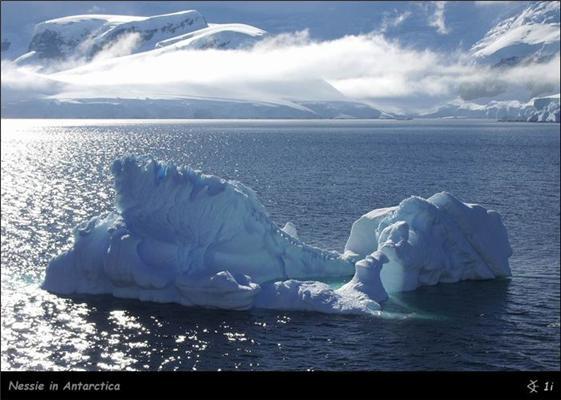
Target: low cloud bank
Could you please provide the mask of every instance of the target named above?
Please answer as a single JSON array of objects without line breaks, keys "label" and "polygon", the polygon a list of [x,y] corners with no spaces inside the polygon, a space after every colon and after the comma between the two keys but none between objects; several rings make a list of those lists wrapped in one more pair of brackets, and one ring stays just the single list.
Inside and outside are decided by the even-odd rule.
[{"label": "low cloud bank", "polygon": [[459,97],[468,100],[492,97],[511,92],[523,92],[530,96],[559,90],[560,80],[559,72],[560,58],[558,53],[546,63],[529,63],[512,67],[496,68],[474,64],[470,57],[463,53],[445,54],[427,50],[421,51],[405,47],[397,41],[390,41],[379,33],[345,37],[328,41],[312,41],[307,31],[269,37],[251,48],[240,50],[172,50],[165,48],[131,55],[127,55],[137,40],[132,36],[104,50],[87,64],[53,73],[40,73],[17,67],[9,63],[2,63],[2,89],[10,88],[10,96],[19,89],[57,97],[127,97],[143,98],[187,96],[232,98],[252,100],[340,100],[344,98],[382,104],[396,110],[412,112],[428,108]]}]

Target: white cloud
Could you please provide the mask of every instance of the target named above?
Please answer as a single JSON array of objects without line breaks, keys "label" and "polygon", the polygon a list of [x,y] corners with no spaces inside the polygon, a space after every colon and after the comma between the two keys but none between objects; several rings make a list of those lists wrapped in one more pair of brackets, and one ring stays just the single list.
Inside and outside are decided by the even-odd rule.
[{"label": "white cloud", "polygon": [[[88,82],[100,82],[114,90],[123,85],[153,88],[164,85],[175,88],[175,95],[195,92],[200,93],[201,87],[216,88],[216,92],[224,95],[248,97],[254,93],[261,95],[262,90],[272,90],[271,97],[277,96],[281,86],[272,83],[279,82],[285,86],[290,82],[314,82],[324,80],[348,97],[354,98],[375,97],[397,97],[406,96],[413,91],[422,93],[425,86],[430,93],[441,91],[426,76],[429,71],[439,71],[445,63],[441,56],[429,51],[417,51],[403,48],[396,42],[390,42],[380,35],[347,36],[336,40],[321,42],[311,41],[306,33],[298,33],[292,38],[288,35],[270,39],[250,50],[238,50],[224,51],[216,50],[143,53],[117,59],[95,61],[87,66],[55,74],[57,79],[79,86],[88,85]],[[308,96],[313,98],[325,96],[326,90],[320,85],[294,87],[294,93],[282,93],[295,97]],[[412,87],[409,81],[414,79],[419,81]],[[322,93],[314,93],[314,88]],[[257,87],[261,88],[255,93]]]},{"label": "white cloud", "polygon": [[383,33],[387,31],[392,28],[395,28],[399,26],[413,14],[409,10],[402,13],[398,13],[395,9],[393,14],[386,13],[383,18],[381,25],[378,31],[379,33]]},{"label": "white cloud", "polygon": [[131,32],[131,33],[120,36],[116,41],[105,46],[103,48],[98,54],[96,54],[93,61],[107,59],[124,56],[132,54],[135,49],[141,43],[142,39],[140,33],[136,32]]},{"label": "white cloud", "polygon": [[436,28],[437,32],[441,34],[447,34],[451,31],[446,27],[445,16],[445,11],[446,1],[436,1],[431,3],[434,5],[434,10],[433,14],[429,16],[429,25]]},{"label": "white cloud", "polygon": [[98,59],[88,65],[52,74],[21,76],[6,72],[2,65],[2,88],[17,79],[21,85],[27,79],[44,78],[45,85],[57,81],[56,90],[41,89],[42,93],[66,98],[95,97],[150,98],[203,97],[287,102],[301,100],[339,100],[344,98],[382,104],[407,111],[434,106],[460,96],[471,99],[494,95],[520,87],[535,95],[542,91],[559,90],[559,54],[546,64],[528,64],[512,68],[502,69],[473,65],[465,55],[415,50],[377,34],[349,36],[334,40],[320,42],[311,40],[306,31],[290,35],[286,34],[271,38],[250,49],[240,50],[197,50],[167,51],[163,49],[110,59]]},{"label": "white cloud", "polygon": [[279,47],[298,46],[308,45],[311,41],[309,32],[308,28],[304,30],[290,33],[283,33],[273,36],[269,36],[262,40],[258,42],[255,46],[256,49],[265,50]]}]

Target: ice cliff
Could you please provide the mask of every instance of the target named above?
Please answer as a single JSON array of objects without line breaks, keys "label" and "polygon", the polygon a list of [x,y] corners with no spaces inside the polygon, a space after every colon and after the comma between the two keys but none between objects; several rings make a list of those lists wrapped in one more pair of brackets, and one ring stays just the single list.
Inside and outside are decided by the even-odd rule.
[{"label": "ice cliff", "polygon": [[[343,255],[307,245],[299,240],[294,225],[288,222],[282,230],[273,222],[253,191],[237,181],[229,181],[193,170],[160,163],[150,158],[130,157],[115,161],[112,167],[117,195],[116,209],[107,215],[95,217],[75,227],[73,248],[51,260],[42,288],[57,294],[87,293],[92,294],[111,294],[118,297],[214,308],[243,310],[256,307],[261,308],[315,311],[333,313],[377,314],[390,292],[414,289],[419,286],[470,279],[488,279],[510,275],[508,259],[512,252],[499,214],[477,205],[463,204],[448,193],[439,193],[426,200],[416,197],[404,200],[399,206],[372,211],[355,222]],[[339,278],[349,281],[335,291],[321,279]]]},{"label": "ice cliff", "polygon": [[560,111],[559,94],[554,95],[534,98],[527,102],[514,101],[492,101],[487,104],[479,104],[461,101],[457,102],[453,102],[441,107],[435,112],[420,116],[426,118],[462,118],[485,119],[493,119],[501,121],[542,122],[560,122]]}]

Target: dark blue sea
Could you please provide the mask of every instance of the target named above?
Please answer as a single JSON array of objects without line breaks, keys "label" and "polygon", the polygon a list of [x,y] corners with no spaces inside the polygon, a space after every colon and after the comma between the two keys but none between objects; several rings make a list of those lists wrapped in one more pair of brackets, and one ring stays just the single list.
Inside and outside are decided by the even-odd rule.
[{"label": "dark blue sea", "polygon": [[[242,120],[186,121],[95,120],[1,120],[1,358],[3,370],[417,370],[558,370],[560,366],[560,124],[507,123],[460,120],[432,121],[262,121]],[[371,209],[394,205],[410,195],[429,196],[444,189],[465,202],[478,203],[501,213],[515,254],[511,257],[512,279],[443,284],[393,296],[385,308],[410,315],[399,319],[271,311],[225,312],[96,296],[58,297],[39,289],[49,260],[68,247],[73,226],[90,217],[111,210],[114,197],[110,167],[112,160],[127,154],[150,154],[161,160],[186,165],[227,178],[238,179],[255,190],[277,224],[293,221],[302,240],[315,246],[342,251],[353,221]]]}]

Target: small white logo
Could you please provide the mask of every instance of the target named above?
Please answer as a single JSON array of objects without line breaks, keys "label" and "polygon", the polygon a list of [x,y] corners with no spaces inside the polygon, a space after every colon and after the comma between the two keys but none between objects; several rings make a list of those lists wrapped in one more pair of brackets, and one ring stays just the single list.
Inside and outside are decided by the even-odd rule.
[{"label": "small white logo", "polygon": [[528,390],[529,388],[529,393],[538,393],[537,389],[540,387],[537,384],[538,380],[530,380],[530,382],[527,386]]}]

